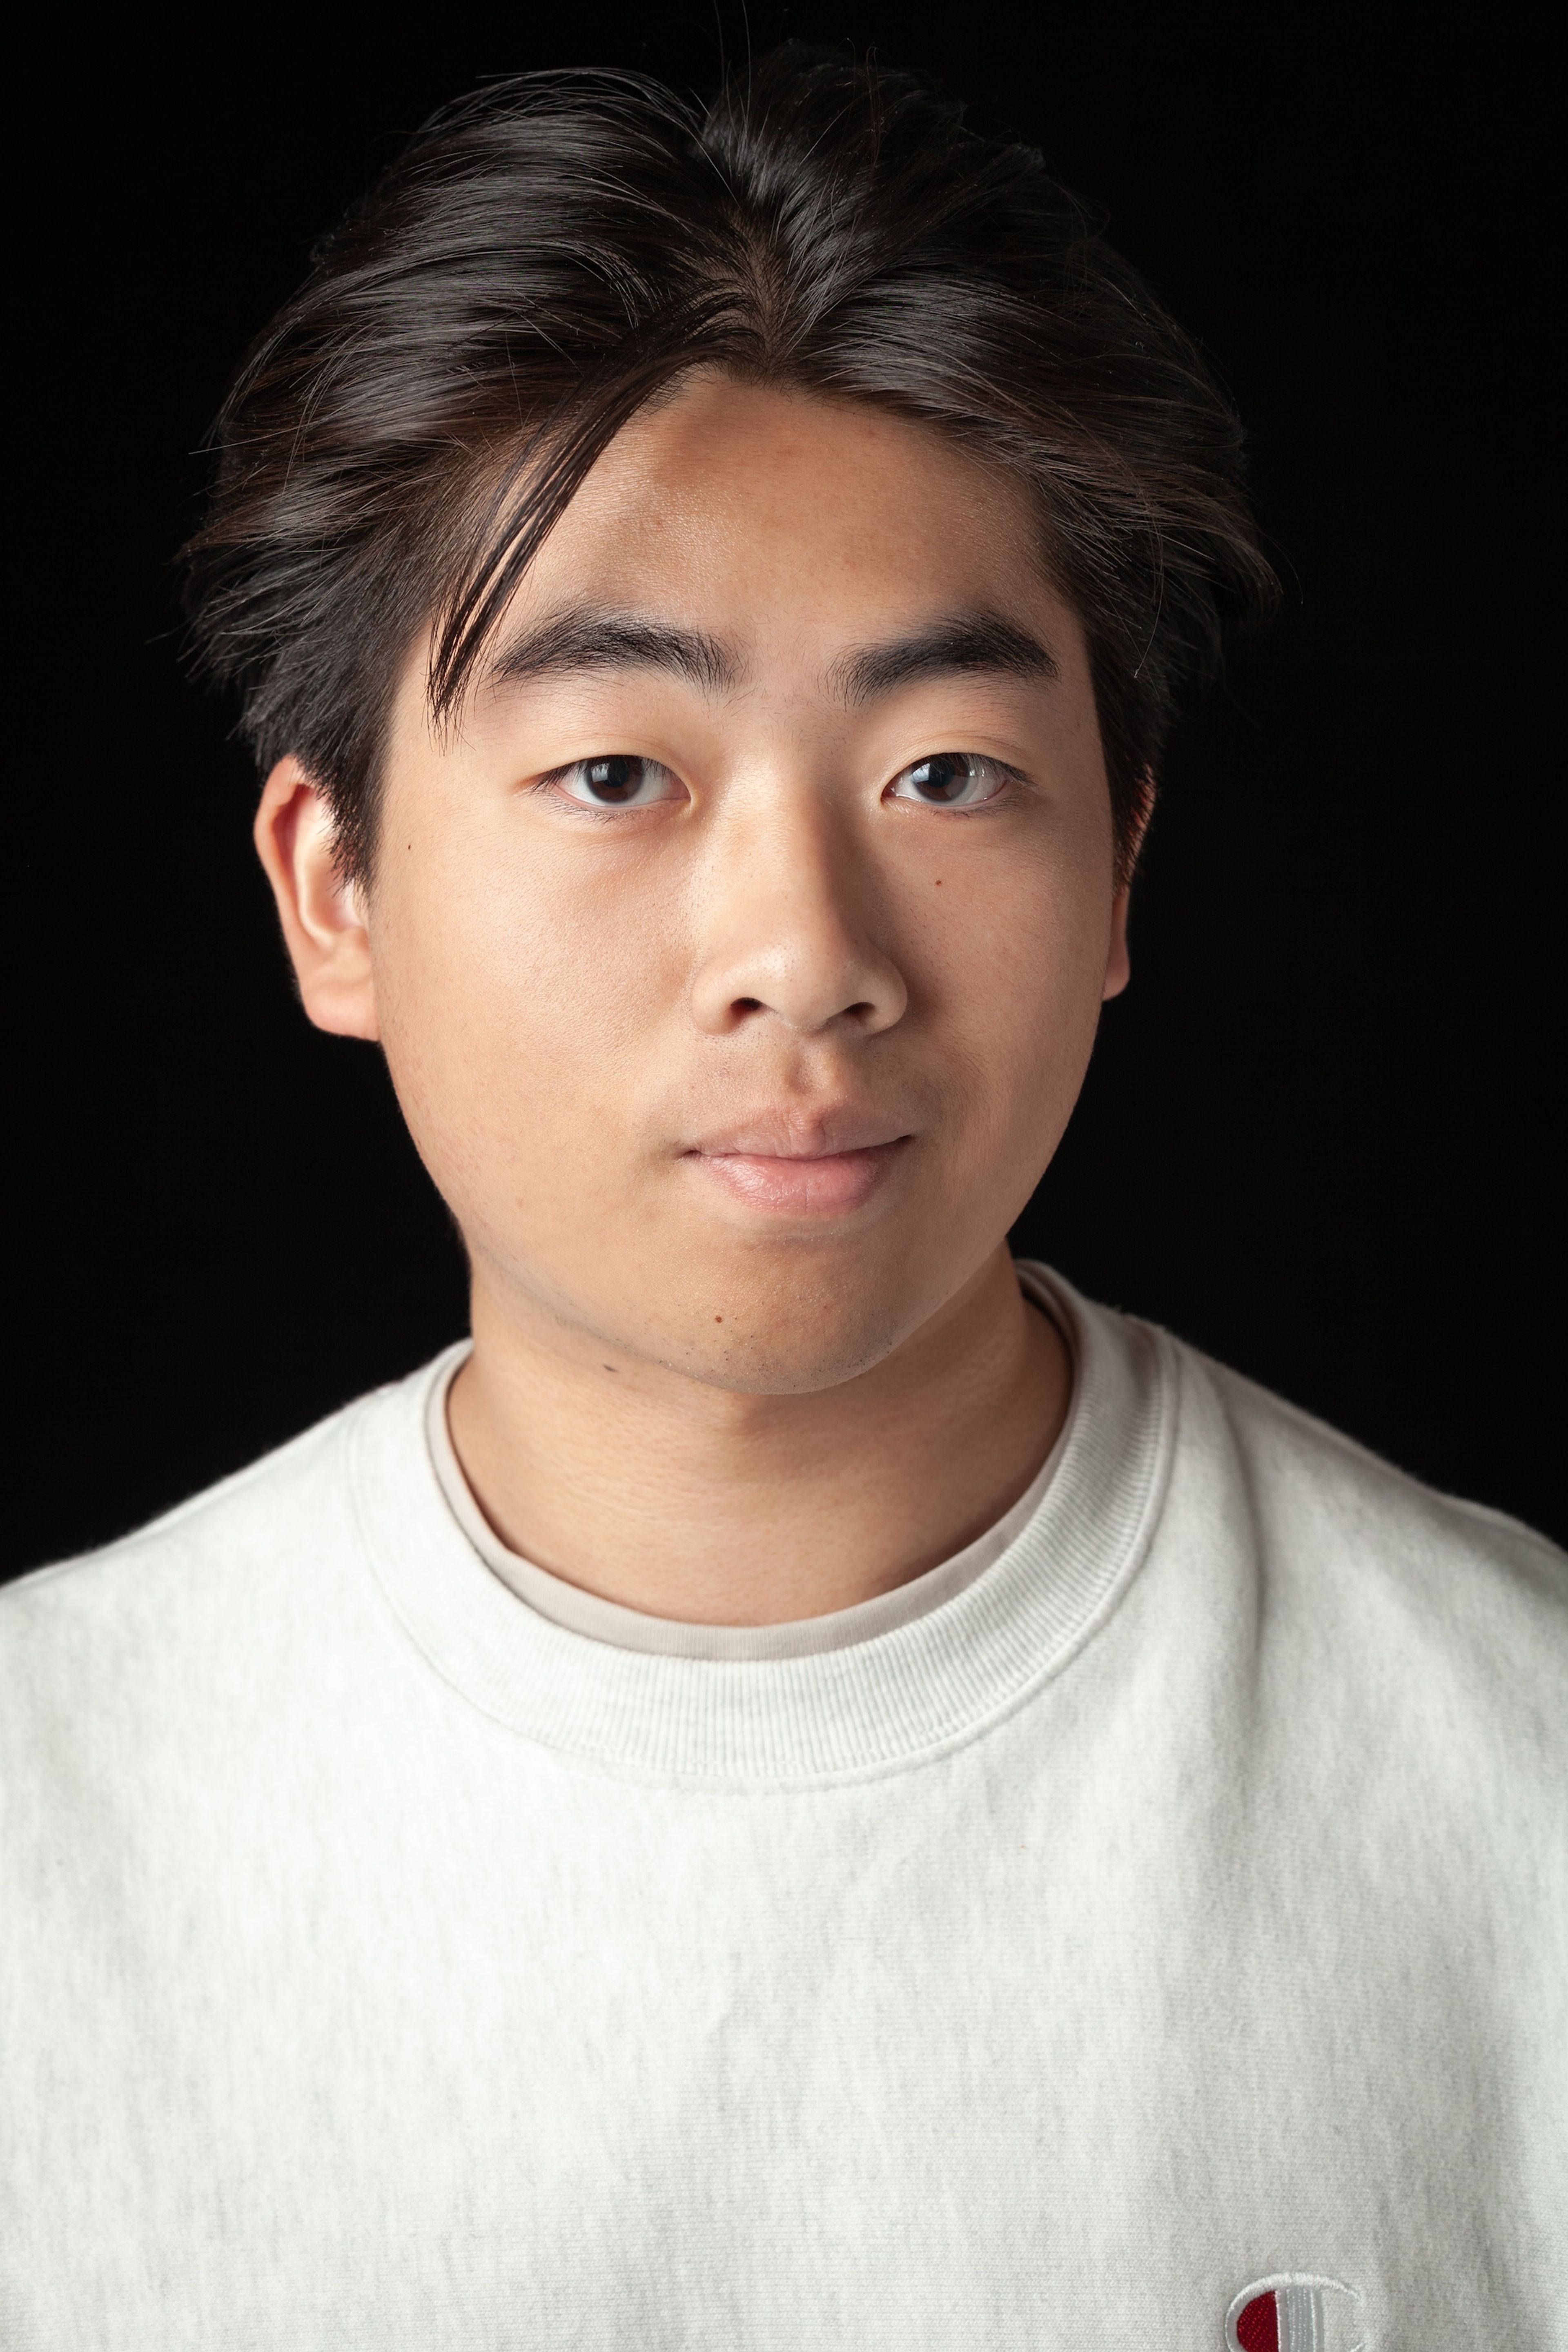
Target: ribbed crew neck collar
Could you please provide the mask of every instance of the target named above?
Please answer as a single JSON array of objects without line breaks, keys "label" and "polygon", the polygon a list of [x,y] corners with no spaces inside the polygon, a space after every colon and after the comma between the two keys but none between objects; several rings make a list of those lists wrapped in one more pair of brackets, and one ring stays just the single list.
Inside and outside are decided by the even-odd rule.
[{"label": "ribbed crew neck collar", "polygon": [[552,1622],[508,1589],[467,1538],[442,1494],[425,1434],[432,1387],[449,1376],[455,1350],[362,1406],[345,1431],[356,1511],[377,1580],[403,1626],[436,1672],[496,1722],[568,1756],[633,1772],[745,1783],[827,1780],[899,1768],[957,1743],[1015,1704],[1064,1663],[1135,1570],[1158,1507],[1169,1448],[1173,1369],[1163,1336],[1085,1302],[1054,1272],[1024,1263],[1019,1277],[1069,1334],[1076,1365],[1072,1402],[1037,1507],[1001,1555],[950,1599],[885,1633],[803,1656],[736,1659],[681,1656],[616,1647]]}]

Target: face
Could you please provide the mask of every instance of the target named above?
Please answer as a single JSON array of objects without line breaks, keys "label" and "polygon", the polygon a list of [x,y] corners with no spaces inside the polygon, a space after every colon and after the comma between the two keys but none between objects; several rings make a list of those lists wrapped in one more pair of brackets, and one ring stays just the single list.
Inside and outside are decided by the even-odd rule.
[{"label": "face", "polygon": [[[453,732],[431,730],[422,646],[403,676],[390,735],[376,873],[368,893],[309,903],[289,927],[308,1008],[323,1025],[381,1036],[413,1136],[469,1244],[479,1316],[545,1317],[601,1353],[612,1349],[726,1388],[773,1394],[820,1390],[875,1366],[984,1275],[1055,1150],[1084,1076],[1100,1003],[1126,976],[1106,776],[1081,630],[1043,572],[1037,520],[1024,492],[921,428],[861,407],[710,380],[697,383],[617,438],[544,547],[497,637],[489,669]],[[288,762],[268,788],[308,835],[321,815]]]}]

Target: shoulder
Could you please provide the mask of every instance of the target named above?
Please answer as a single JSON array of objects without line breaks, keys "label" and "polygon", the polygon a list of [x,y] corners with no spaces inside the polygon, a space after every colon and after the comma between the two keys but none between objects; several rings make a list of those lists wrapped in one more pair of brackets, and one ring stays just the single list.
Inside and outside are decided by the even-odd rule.
[{"label": "shoulder", "polygon": [[100,1706],[111,1717],[128,1706],[146,1715],[186,1703],[194,1691],[265,1675],[269,1652],[283,1653],[348,1574],[361,1551],[352,1460],[365,1425],[391,1414],[413,1423],[428,1372],[361,1398],[286,1444],[122,1539],[89,1554],[33,1571],[0,1591],[0,1713],[16,1738],[37,1738],[55,1717],[82,1725]]},{"label": "shoulder", "polygon": [[1215,1537],[1225,1530],[1254,1564],[1268,1639],[1292,1644],[1303,1670],[1348,1678],[1384,1721],[1424,1717],[1432,1727],[1484,1715],[1527,1746],[1560,1745],[1568,1714],[1568,1557],[1548,1538],[1500,1512],[1433,1490],[1312,1416],[1191,1349],[1173,1345],[1179,1399],[1173,1502],[1189,1541],[1205,1516]]},{"label": "shoulder", "polygon": [[0,1606],[8,1634],[15,1639],[23,1625],[61,1613],[130,1606],[136,1592],[192,1573],[223,1579],[250,1565],[258,1549],[271,1554],[289,1520],[310,1514],[335,1483],[345,1436],[354,1419],[374,1399],[366,1397],[338,1412],[274,1451],[109,1546],[33,1570],[0,1591]]},{"label": "shoulder", "polygon": [[1498,1510],[1435,1490],[1303,1410],[1183,1343],[1174,1343],[1186,1402],[1218,1412],[1248,1474],[1248,1487],[1259,1510],[1300,1542],[1404,1562],[1427,1570],[1476,1566],[1537,1588],[1560,1601],[1567,1597],[1568,1557],[1546,1537]]}]

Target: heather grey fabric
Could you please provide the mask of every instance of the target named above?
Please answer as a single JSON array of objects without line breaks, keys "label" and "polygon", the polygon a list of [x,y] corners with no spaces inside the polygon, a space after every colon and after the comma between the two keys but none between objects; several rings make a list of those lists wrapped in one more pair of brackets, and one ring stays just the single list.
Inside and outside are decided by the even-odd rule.
[{"label": "heather grey fabric", "polygon": [[783,1656],[694,1656],[588,1637],[535,1610],[481,1557],[442,1493],[426,1437],[440,1359],[111,1550],[27,1579],[0,1597],[0,2062],[3,2065],[0,2339],[10,2352],[907,2352],[1223,2347],[1254,2284],[1331,2352],[1561,2346],[1568,2301],[1568,1590],[1561,1554],[1499,1515],[1438,1498],[1229,1372],[1037,1274],[1075,1347],[1072,1413],[1025,1525],[980,1571],[883,1629]]}]

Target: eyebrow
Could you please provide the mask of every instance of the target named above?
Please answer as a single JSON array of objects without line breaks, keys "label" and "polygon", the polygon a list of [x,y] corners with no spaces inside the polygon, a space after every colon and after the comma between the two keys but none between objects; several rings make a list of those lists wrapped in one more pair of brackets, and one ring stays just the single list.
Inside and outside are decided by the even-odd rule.
[{"label": "eyebrow", "polygon": [[584,607],[554,614],[524,630],[501,648],[490,670],[492,685],[602,670],[653,668],[673,673],[705,691],[719,692],[737,682],[741,667],[735,653],[716,637],[633,614]]},{"label": "eyebrow", "polygon": [[[631,614],[587,606],[554,614],[525,629],[503,646],[491,667],[492,685],[551,677],[632,668],[663,669],[710,693],[720,693],[738,684],[744,667],[736,651],[716,636]],[[1040,641],[998,616],[980,612],[947,615],[911,635],[840,656],[828,669],[829,687],[846,703],[857,705],[922,680],[957,674],[986,673],[1049,679],[1058,675],[1057,660]]]},{"label": "eyebrow", "polygon": [[841,656],[830,668],[829,682],[847,703],[860,703],[918,681],[960,673],[993,673],[1031,678],[1055,678],[1058,666],[1046,646],[1026,632],[993,614],[974,613],[949,616],[905,637]]}]

